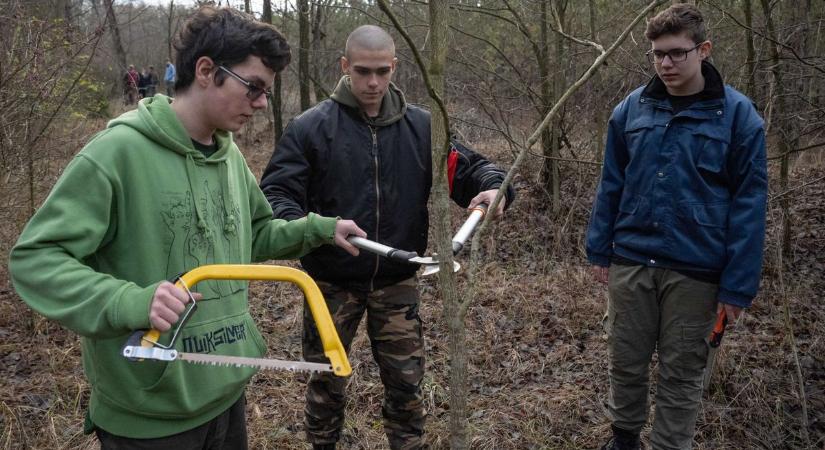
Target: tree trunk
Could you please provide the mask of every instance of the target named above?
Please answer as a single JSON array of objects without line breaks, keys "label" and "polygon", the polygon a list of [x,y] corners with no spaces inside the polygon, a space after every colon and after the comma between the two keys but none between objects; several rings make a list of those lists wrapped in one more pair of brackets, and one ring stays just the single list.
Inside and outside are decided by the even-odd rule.
[{"label": "tree trunk", "polygon": [[104,0],[109,28],[110,29],[114,47],[116,59],[121,71],[125,71],[128,66],[126,60],[126,54],[121,40],[120,31],[114,9],[114,0]]},{"label": "tree trunk", "polygon": [[299,78],[300,102],[300,107],[301,111],[307,110],[311,106],[310,93],[309,51],[310,41],[309,36],[310,32],[309,28],[309,9],[308,0],[298,0],[297,2],[299,21],[298,80]]},{"label": "tree trunk", "polygon": [[313,76],[313,83],[315,94],[315,98],[316,102],[320,102],[328,96],[327,92],[324,88],[320,68],[321,64],[317,61],[321,58],[321,41],[325,34],[323,31],[323,20],[324,4],[320,3],[315,3],[312,24],[312,45],[311,43],[313,58],[312,70]]},{"label": "tree trunk", "polygon": [[[549,15],[548,2],[542,1],[540,5],[540,18],[539,22],[540,32],[538,63],[541,82],[541,94],[542,100],[541,117],[545,117],[552,107],[553,101],[553,79],[550,74],[549,47]],[[551,195],[551,210],[555,212],[557,208],[553,188],[555,182],[557,170],[557,161],[553,159],[554,155],[555,127],[555,120],[550,126],[543,130],[541,137],[542,154],[546,157],[543,162],[542,180],[545,190]]]},{"label": "tree trunk", "polygon": [[[441,270],[439,274],[439,286],[443,297],[444,311],[444,319],[448,326],[449,336],[448,348],[449,354],[450,420],[450,448],[461,450],[468,448],[467,411],[467,363],[465,315],[461,307],[454,274],[448,270]],[[435,220],[435,236],[439,254],[451,254],[449,196],[445,164],[440,162],[446,161],[445,147],[448,137],[448,131],[445,127],[442,111],[435,102],[431,100],[431,148],[434,164],[432,200],[433,211],[431,215]],[[449,5],[448,0],[429,0],[431,58],[428,72],[435,91],[442,99],[445,104],[445,68],[448,45],[447,41]]]},{"label": "tree trunk", "polygon": [[751,0],[743,0],[743,10],[745,18],[745,23],[747,27],[745,31],[746,60],[747,80],[746,85],[747,95],[752,98],[756,98],[755,69],[756,71],[756,55],[753,38],[752,23],[752,4]]},{"label": "tree trunk", "polygon": [[173,25],[174,19],[174,0],[170,0],[169,5],[168,11],[167,34],[167,50],[168,60],[172,62],[172,57],[173,53],[172,51],[174,35]]},{"label": "tree trunk", "polygon": [[[601,107],[593,107],[594,120],[595,138],[593,153],[596,157],[596,161],[602,161],[603,157],[605,142],[604,131],[606,127],[606,119],[605,115],[608,109]],[[592,42],[597,42],[596,30],[597,8],[596,10],[595,0],[588,0],[589,24],[589,37]],[[601,71],[595,73],[592,79],[593,92],[596,98],[594,105],[598,105],[602,104],[602,92]],[[594,59],[599,56],[599,52],[594,49]]]},{"label": "tree trunk", "polygon": [[[282,75],[280,73],[276,75],[272,88],[272,97],[270,103],[272,108],[273,122],[274,146],[276,146],[283,133],[282,108]],[[263,0],[262,22],[272,24],[272,15],[271,0]]]},{"label": "tree trunk", "polygon": [[[782,155],[780,173],[780,192],[785,192],[788,186],[789,166],[789,150],[794,147],[792,142],[796,133],[792,130],[793,126],[792,121],[784,120],[783,116],[786,112],[785,88],[782,77],[782,68],[780,64],[780,54],[777,44],[769,43],[771,57],[773,94],[773,105],[770,126],[778,137],[778,153]],[[782,211],[782,231],[780,243],[783,260],[787,260],[789,255],[791,226],[789,204],[790,196],[784,195],[780,200],[780,207]],[[768,0],[760,0],[765,18],[768,37],[779,43]],[[784,271],[784,266],[779,269]]]}]

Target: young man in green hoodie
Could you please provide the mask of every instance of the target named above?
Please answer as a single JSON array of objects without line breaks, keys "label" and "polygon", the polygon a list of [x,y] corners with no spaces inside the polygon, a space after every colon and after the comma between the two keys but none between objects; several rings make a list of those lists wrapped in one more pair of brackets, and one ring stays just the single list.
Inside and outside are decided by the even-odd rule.
[{"label": "young man in green hoodie", "polygon": [[[424,253],[428,243],[428,202],[432,177],[429,112],[407,103],[401,90],[390,81],[397,65],[393,39],[384,29],[366,24],[354,30],[347,39],[345,53],[340,62],[344,75],[330,98],[303,113],[289,124],[260,182],[277,218],[300,221],[309,213],[352,216],[367,231],[371,239],[397,248]],[[425,411],[421,386],[424,373],[424,344],[415,276],[418,267],[367,254],[356,257],[328,247],[312,252],[301,259],[302,266],[317,279],[345,348],[349,347],[365,314],[372,349],[385,389],[383,406],[384,426],[391,449],[424,449]],[[343,429],[346,398],[346,379],[313,373],[308,385],[305,408],[307,437],[315,449],[334,449]],[[488,160],[455,141],[448,158],[450,196],[458,205],[471,208],[481,203],[492,204],[505,173]],[[320,361],[324,352],[314,323],[305,307],[304,322],[304,357],[309,361]],[[515,198],[512,188],[506,194],[507,205]],[[501,202],[494,216],[502,215],[506,202]]]},{"label": "young man in green hoodie", "polygon": [[[81,335],[83,363],[92,390],[85,430],[95,430],[104,448],[234,449],[247,448],[244,387],[256,369],[194,365],[180,362],[126,361],[120,350],[133,331],[147,328],[169,331],[184,310],[189,295],[166,280],[201,265],[219,263],[242,264],[270,259],[298,258],[318,246],[334,243],[355,255],[358,251],[344,240],[350,234],[366,236],[353,222],[311,214],[298,221],[273,220],[271,208],[231,136],[259,109],[266,108],[268,88],[290,59],[289,45],[275,28],[231,9],[202,8],[189,19],[176,42],[178,75],[175,101],[161,95],[141,101],[137,108],[111,121],[70,163],[44,203],[31,220],[12,251],[9,266],[16,291],[35,310]],[[179,350],[213,352],[223,355],[261,357],[265,352],[264,342],[248,311],[247,283],[237,281],[209,281],[193,287],[199,307],[178,338]],[[186,348],[208,341],[209,349]]]}]

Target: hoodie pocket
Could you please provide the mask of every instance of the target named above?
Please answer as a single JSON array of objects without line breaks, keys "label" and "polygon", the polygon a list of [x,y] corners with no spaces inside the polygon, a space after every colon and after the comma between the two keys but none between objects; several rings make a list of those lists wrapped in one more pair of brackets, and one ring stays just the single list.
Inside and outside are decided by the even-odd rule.
[{"label": "hoodie pocket", "polygon": [[[129,407],[142,415],[173,418],[191,417],[206,413],[223,404],[227,397],[237,394],[257,371],[256,368],[215,366],[207,364],[198,364],[182,361],[168,362],[156,382],[136,392]],[[179,351],[231,356],[260,357],[265,353],[265,346],[251,316],[247,312],[215,322],[204,323],[185,329],[176,347]]]}]

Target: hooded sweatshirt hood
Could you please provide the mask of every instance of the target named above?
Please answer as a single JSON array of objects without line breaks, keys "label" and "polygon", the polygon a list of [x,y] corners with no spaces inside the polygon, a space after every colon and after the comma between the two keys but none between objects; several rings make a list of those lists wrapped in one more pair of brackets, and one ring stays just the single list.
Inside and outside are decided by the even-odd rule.
[{"label": "hooded sweatshirt hood", "polygon": [[[162,94],[140,100],[137,108],[124,114],[108,123],[107,128],[109,129],[124,125],[134,129],[156,143],[160,148],[164,148],[186,157],[186,174],[191,193],[195,199],[205,197],[201,187],[202,183],[196,175],[195,165],[219,164],[223,192],[229,192],[227,172],[227,158],[231,152],[235,148],[231,133],[223,130],[215,130],[213,137],[219,149],[207,159],[201,151],[194,148],[191,138],[171,107],[172,99]],[[223,220],[225,233],[234,233],[238,219],[233,212],[235,206],[224,201]],[[212,236],[207,224],[202,202],[194,201],[198,228],[208,239]]]},{"label": "hooded sweatshirt hood", "polygon": [[351,91],[351,80],[349,75],[344,75],[339,81],[331,97],[335,101],[358,111],[363,119],[369,124],[375,126],[388,126],[400,120],[406,112],[407,108],[407,103],[403,93],[394,83],[390,82],[387,91],[383,96],[380,110],[378,116],[371,118],[366,115],[358,103],[357,99]]}]

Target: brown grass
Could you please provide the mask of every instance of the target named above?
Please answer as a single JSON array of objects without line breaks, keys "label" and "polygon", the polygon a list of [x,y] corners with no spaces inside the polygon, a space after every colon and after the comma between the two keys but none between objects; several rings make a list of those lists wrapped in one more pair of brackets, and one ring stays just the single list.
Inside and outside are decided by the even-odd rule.
[{"label": "brown grass", "polygon": [[[550,216],[546,196],[534,188],[535,173],[525,171],[516,183],[521,197],[485,243],[486,255],[480,293],[467,318],[472,446],[476,449],[577,449],[598,447],[610,432],[605,407],[607,389],[605,347],[601,320],[605,307],[605,290],[591,281],[585,266],[582,241],[597,176],[596,170],[565,166],[564,199],[569,199],[558,218]],[[775,257],[778,215],[772,203],[765,274],[761,293],[753,307],[726,337],[716,365],[717,371],[700,412],[695,449],[772,449],[823,448],[825,441],[825,279],[825,187],[820,182],[797,192],[794,198],[795,237],[784,291],[777,284]],[[82,434],[83,413],[88,401],[88,389],[81,370],[78,338],[55,324],[33,317],[11,288],[5,266],[0,269],[0,448],[74,449],[98,448],[94,439]],[[248,389],[248,424],[252,449],[303,449],[303,398],[305,375],[263,371],[252,380]],[[448,438],[447,332],[433,279],[423,279],[421,287],[428,361],[424,389],[428,414],[427,435],[433,448],[447,448]],[[380,416],[382,387],[363,332],[356,338],[350,360],[354,368],[342,448],[387,449]],[[301,295],[292,286],[252,283],[251,305],[272,357],[296,359],[300,356]],[[782,314],[784,295],[790,302],[809,414],[809,445],[803,441],[800,423],[801,401]],[[256,176],[269,158],[270,136],[240,134],[239,138]],[[792,179],[802,181],[823,176],[824,168],[797,168]],[[493,155],[503,161],[508,155]]]}]

